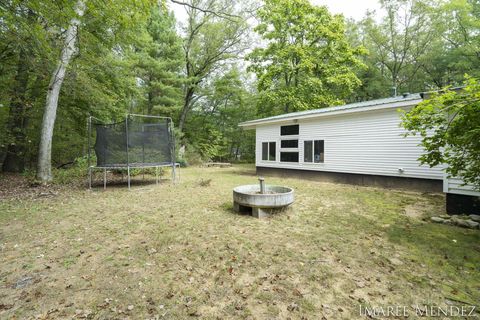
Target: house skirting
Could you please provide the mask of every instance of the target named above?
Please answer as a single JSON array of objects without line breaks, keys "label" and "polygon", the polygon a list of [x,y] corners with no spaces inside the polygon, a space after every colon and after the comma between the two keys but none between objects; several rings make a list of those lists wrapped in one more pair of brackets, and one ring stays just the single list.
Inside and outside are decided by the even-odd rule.
[{"label": "house skirting", "polygon": [[480,197],[476,196],[464,195],[459,194],[447,193],[446,196],[446,209],[448,214],[454,214],[459,215],[464,214],[468,215],[473,214],[480,214]]},{"label": "house skirting", "polygon": [[424,192],[436,192],[441,193],[443,190],[443,180],[402,177],[375,175],[360,174],[336,172],[317,171],[309,170],[296,169],[274,168],[257,166],[256,169],[257,175],[265,175],[285,177],[293,177],[318,181],[340,183],[367,186],[371,186],[395,189],[399,189]]}]

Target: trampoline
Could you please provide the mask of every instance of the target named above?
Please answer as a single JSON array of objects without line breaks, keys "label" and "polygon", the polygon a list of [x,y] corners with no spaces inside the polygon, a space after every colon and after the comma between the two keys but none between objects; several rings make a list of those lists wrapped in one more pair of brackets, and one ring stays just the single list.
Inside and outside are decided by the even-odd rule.
[{"label": "trampoline", "polygon": [[[107,178],[107,170],[126,170],[129,190],[131,185],[131,169],[155,168],[157,185],[159,181],[159,169],[163,167],[172,167],[172,181],[176,182],[176,168],[180,166],[175,161],[175,143],[172,118],[166,117],[152,116],[146,115],[128,114],[123,121],[111,123],[105,123],[93,117],[88,117],[88,162],[89,188],[92,188],[92,174],[94,170],[103,170],[103,176],[104,188],[106,188]],[[96,156],[96,165],[92,165],[92,150]],[[96,142],[92,145],[93,139]]]}]

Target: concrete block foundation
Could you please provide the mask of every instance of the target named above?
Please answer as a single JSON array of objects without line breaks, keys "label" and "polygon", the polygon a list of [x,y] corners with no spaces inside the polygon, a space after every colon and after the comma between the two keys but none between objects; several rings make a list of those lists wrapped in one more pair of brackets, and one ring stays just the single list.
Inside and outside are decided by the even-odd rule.
[{"label": "concrete block foundation", "polygon": [[443,180],[439,180],[416,178],[392,176],[371,175],[337,172],[318,171],[301,169],[290,169],[266,167],[256,166],[256,175],[284,177],[289,177],[319,181],[338,183],[357,185],[378,187],[411,191],[430,192],[436,192],[441,193],[443,190]]}]

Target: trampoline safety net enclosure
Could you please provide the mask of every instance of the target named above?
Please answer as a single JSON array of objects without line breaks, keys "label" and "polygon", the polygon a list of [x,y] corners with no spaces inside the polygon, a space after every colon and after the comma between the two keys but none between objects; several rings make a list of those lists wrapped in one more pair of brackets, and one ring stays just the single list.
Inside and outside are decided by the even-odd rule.
[{"label": "trampoline safety net enclosure", "polygon": [[[172,178],[175,179],[175,144],[172,119],[167,117],[146,116],[129,114],[123,121],[112,123],[104,123],[94,117],[90,117],[88,122],[89,132],[89,145],[88,150],[89,174],[90,188],[92,179],[92,169],[104,169],[104,188],[106,185],[106,169],[127,169],[128,185],[130,188],[130,169],[135,168],[156,168],[172,166]],[[97,161],[96,166],[91,165],[91,154],[92,148],[95,152]]]}]

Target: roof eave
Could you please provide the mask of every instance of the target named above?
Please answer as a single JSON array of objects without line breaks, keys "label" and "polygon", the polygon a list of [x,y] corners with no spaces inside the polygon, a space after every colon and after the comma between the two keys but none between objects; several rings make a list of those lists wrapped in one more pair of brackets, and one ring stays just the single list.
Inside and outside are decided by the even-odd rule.
[{"label": "roof eave", "polygon": [[359,108],[343,109],[311,114],[294,116],[274,119],[269,119],[267,118],[254,120],[240,123],[238,126],[244,129],[255,129],[257,126],[262,125],[273,124],[298,120],[310,119],[327,116],[331,116],[358,112],[362,112],[373,111],[382,109],[406,107],[415,105],[421,102],[423,100],[420,98],[418,99],[413,99],[405,101],[400,101],[392,103],[360,107]]}]

